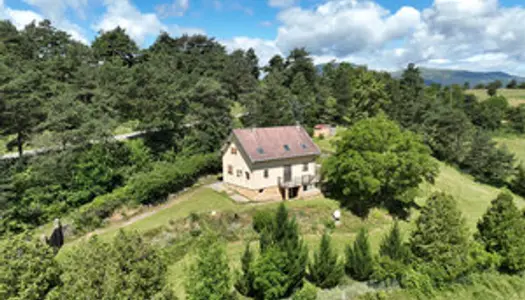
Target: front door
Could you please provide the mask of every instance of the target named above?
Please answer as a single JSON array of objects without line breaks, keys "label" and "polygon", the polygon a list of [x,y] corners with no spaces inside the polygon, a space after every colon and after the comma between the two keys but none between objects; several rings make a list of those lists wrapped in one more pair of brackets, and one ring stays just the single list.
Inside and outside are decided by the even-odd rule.
[{"label": "front door", "polygon": [[284,168],[284,175],[283,173],[284,182],[290,182],[292,177],[292,172],[291,165],[285,165]]}]

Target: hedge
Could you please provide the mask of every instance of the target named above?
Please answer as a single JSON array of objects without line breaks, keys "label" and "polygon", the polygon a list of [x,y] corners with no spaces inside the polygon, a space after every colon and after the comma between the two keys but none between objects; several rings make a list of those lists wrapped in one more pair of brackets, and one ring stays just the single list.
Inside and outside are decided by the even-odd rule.
[{"label": "hedge", "polygon": [[90,230],[102,226],[105,219],[111,216],[116,209],[124,204],[152,204],[164,202],[170,194],[177,192],[195,183],[200,176],[216,172],[220,169],[220,158],[215,154],[209,154],[205,155],[197,155],[185,158],[181,158],[174,163],[162,162],[155,163],[151,171],[135,174],[124,187],[119,188],[108,194],[96,197],[93,201],[88,204],[81,207],[73,216],[73,220],[77,230],[84,231]]}]

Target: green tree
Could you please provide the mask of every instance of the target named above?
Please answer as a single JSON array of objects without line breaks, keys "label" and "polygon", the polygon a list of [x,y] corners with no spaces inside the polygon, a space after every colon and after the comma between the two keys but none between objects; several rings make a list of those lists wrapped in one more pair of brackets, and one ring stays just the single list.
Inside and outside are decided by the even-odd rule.
[{"label": "green tree", "polygon": [[[305,277],[308,260],[308,250],[300,235],[298,226],[294,217],[290,219],[288,210],[282,202],[275,214],[273,222],[261,227],[260,240],[261,255],[257,260],[255,264],[260,271],[254,271],[255,277],[255,286],[256,294],[260,296],[265,293],[261,290],[263,282],[275,280],[279,282],[280,286],[275,286],[272,293],[279,294],[283,297],[289,297],[302,286]],[[261,270],[267,268],[271,269],[275,266],[263,266],[261,261],[266,261],[272,264],[279,263],[278,267],[280,274],[263,274]],[[267,251],[273,252],[265,255]],[[274,252],[282,252],[279,254]]]},{"label": "green tree", "polygon": [[104,242],[95,237],[83,245],[78,245],[74,251],[67,252],[61,267],[64,271],[61,277],[63,284],[52,299],[163,299],[167,300],[175,298],[166,281],[167,267],[156,249],[144,241],[138,233],[127,233],[120,230],[110,243]]},{"label": "green tree", "polygon": [[293,94],[292,107],[294,118],[298,123],[304,124],[308,127],[313,127],[318,121],[316,117],[317,113],[317,109],[315,99],[312,88],[307,82],[305,77],[302,72],[298,72],[295,76],[292,81],[290,88],[290,92]]},{"label": "green tree", "polygon": [[425,112],[429,105],[428,97],[425,96],[425,85],[419,69],[413,64],[409,64],[407,68],[404,71],[400,80],[399,89],[400,97],[392,99],[391,106],[389,109],[391,117],[398,122],[405,128],[412,128],[417,127],[417,125],[421,123],[424,110]]},{"label": "green tree", "polygon": [[98,35],[93,42],[91,46],[97,59],[105,61],[111,60],[116,57],[121,58],[126,64],[138,51],[138,47],[134,41],[128,36],[124,29],[118,26],[114,29],[106,32],[102,31]]},{"label": "green tree", "polygon": [[324,289],[333,288],[339,284],[344,274],[344,266],[339,260],[338,256],[331,243],[331,239],[328,233],[324,233],[320,243],[319,248],[314,254],[313,259],[308,266],[308,280],[318,287]]},{"label": "green tree", "polygon": [[436,164],[432,161],[429,150],[415,134],[401,129],[395,122],[388,120],[383,114],[373,118],[362,120],[349,129],[338,133],[339,136],[335,144],[336,150],[334,155],[324,161],[323,170],[326,186],[331,196],[338,200],[345,206],[350,208],[360,216],[366,215],[371,207],[378,206],[383,206],[398,214],[405,215],[407,209],[414,201],[414,192],[425,179],[431,181],[437,170]]},{"label": "green tree", "polygon": [[506,147],[498,147],[488,134],[480,131],[474,135],[474,136],[469,153],[462,163],[462,167],[479,181],[499,186],[504,185],[514,171],[514,155],[508,151]]},{"label": "green tree", "polygon": [[254,284],[255,294],[254,298],[258,300],[274,300],[283,298],[287,293],[288,281],[288,277],[283,270],[283,265],[287,265],[286,253],[273,246],[266,249],[255,262],[253,270],[254,270]]},{"label": "green tree", "polygon": [[479,234],[477,236],[480,241],[484,244],[487,251],[499,254],[502,258],[501,269],[507,272],[517,272],[525,270],[525,220],[514,202],[512,195],[507,192],[504,192],[491,202],[491,205],[477,225]]},{"label": "green tree", "polygon": [[230,114],[231,100],[226,97],[225,92],[220,83],[213,79],[203,78],[197,82],[193,88],[189,91],[188,108],[188,113],[184,116],[183,123],[186,124],[187,130],[181,143],[180,147],[184,153],[188,153],[192,155],[196,153],[207,153],[215,151],[219,149],[226,139],[232,127],[232,118]]},{"label": "green tree", "polygon": [[510,187],[513,192],[519,195],[524,196],[525,196],[525,165],[521,164],[517,167],[516,177],[512,180]]},{"label": "green tree", "polygon": [[479,104],[477,112],[473,119],[474,124],[488,130],[495,130],[501,127],[503,121],[506,117],[509,109],[509,105],[507,99],[502,96],[493,96]]},{"label": "green tree", "polygon": [[416,222],[416,229],[412,232],[409,243],[411,251],[416,259],[415,265],[419,272],[428,274],[438,285],[455,279],[467,272],[469,267],[468,263],[469,249],[469,236],[465,221],[457,207],[456,201],[449,195],[438,193],[431,196],[423,208],[419,217]]},{"label": "green tree", "polygon": [[510,110],[508,118],[511,124],[510,125],[512,129],[519,133],[525,133],[525,104],[522,104],[517,107],[513,108],[510,109]]},{"label": "green tree", "polygon": [[373,273],[374,267],[375,262],[373,257],[371,247],[368,238],[368,233],[366,229],[362,228],[352,246],[348,245],[346,249],[346,256],[347,258],[345,267],[346,273],[354,279],[360,281],[365,281],[370,279]]},{"label": "green tree", "polygon": [[400,230],[398,221],[396,221],[387,236],[385,236],[381,242],[379,250],[379,254],[382,256],[387,256],[393,260],[402,261],[407,261],[409,257],[409,250],[405,244],[404,244],[402,235]]},{"label": "green tree", "polygon": [[44,243],[36,239],[27,233],[16,236],[9,236],[0,242],[0,298],[8,300],[23,299],[34,300],[43,299],[56,287],[60,284],[60,269],[54,258],[55,254],[54,250]]},{"label": "green tree", "polygon": [[372,72],[365,69],[358,69],[353,79],[348,83],[352,85],[352,93],[350,102],[348,107],[346,107],[346,112],[343,118],[345,124],[354,124],[361,119],[374,116],[387,106],[389,101],[385,89],[385,84]]},{"label": "green tree", "polygon": [[507,85],[507,87],[506,85],[507,89],[515,89],[517,86],[518,85],[516,79],[512,79]]},{"label": "green tree", "polygon": [[283,84],[284,79],[282,73],[272,72],[266,76],[254,94],[249,97],[252,100],[247,104],[248,112],[247,119],[243,123],[248,126],[261,127],[283,125],[292,125],[296,122],[293,112],[293,96],[288,89]]},{"label": "green tree", "polygon": [[248,63],[251,67],[251,74],[252,74],[254,78],[258,80],[260,76],[260,73],[259,60],[253,48],[249,48],[246,53],[246,57],[248,61]]},{"label": "green tree", "polygon": [[297,48],[292,50],[286,60],[285,65],[286,70],[285,73],[287,78],[284,85],[290,88],[295,78],[299,73],[303,74],[305,80],[310,88],[311,89],[315,86],[316,82],[316,69],[311,56],[309,52],[304,49],[306,48]]},{"label": "green tree", "polygon": [[250,248],[250,244],[247,242],[245,250],[241,259],[241,273],[237,275],[237,280],[235,284],[235,287],[240,294],[247,297],[255,297],[254,283],[254,279],[255,279],[253,271],[253,265],[255,260],[254,255]]},{"label": "green tree", "polygon": [[190,267],[186,287],[187,298],[191,300],[204,300],[211,299],[215,300],[230,299],[232,290],[229,266],[225,247],[222,243],[218,241],[218,237],[211,234],[203,238],[197,250],[197,256],[194,264]]}]

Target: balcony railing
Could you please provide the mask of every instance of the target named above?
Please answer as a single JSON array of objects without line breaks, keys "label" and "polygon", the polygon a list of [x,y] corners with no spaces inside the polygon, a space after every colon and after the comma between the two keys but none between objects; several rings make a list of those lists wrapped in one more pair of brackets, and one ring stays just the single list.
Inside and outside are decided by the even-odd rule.
[{"label": "balcony railing", "polygon": [[288,181],[281,177],[278,177],[278,183],[279,187],[286,188],[290,188],[297,187],[305,185],[310,185],[319,182],[319,176],[317,175],[304,175],[300,176],[297,176],[291,177]]}]

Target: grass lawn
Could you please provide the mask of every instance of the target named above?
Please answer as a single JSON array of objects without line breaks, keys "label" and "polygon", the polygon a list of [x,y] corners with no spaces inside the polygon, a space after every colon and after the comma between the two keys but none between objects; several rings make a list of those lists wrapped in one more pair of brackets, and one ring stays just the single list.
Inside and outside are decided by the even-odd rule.
[{"label": "grass lawn", "polygon": [[[517,106],[521,104],[525,104],[525,89],[498,89],[497,94],[506,97],[511,106]],[[485,89],[472,89],[465,92],[475,95],[480,101],[486,100],[489,97]]]}]

